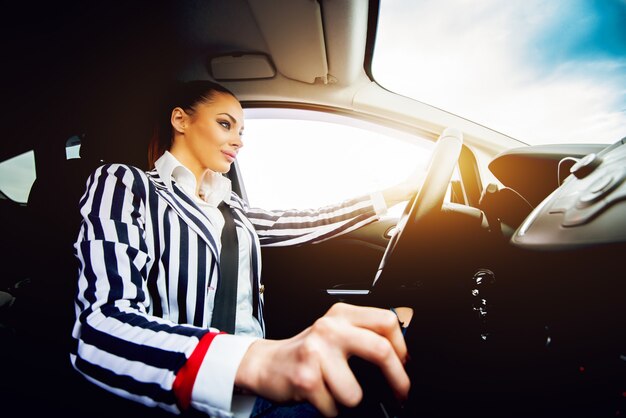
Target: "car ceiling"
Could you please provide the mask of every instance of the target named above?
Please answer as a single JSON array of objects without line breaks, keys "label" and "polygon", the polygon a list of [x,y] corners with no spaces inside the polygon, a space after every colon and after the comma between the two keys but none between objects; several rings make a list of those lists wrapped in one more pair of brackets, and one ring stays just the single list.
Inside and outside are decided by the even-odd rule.
[{"label": "car ceiling", "polygon": [[[140,2],[98,5],[67,2],[33,7],[15,5],[4,15],[3,48],[6,56],[15,58],[9,74],[15,83],[6,87],[5,95],[13,104],[4,103],[24,120],[21,126],[26,126],[27,115],[35,96],[47,110],[42,112],[42,124],[29,123],[27,131],[15,130],[16,142],[2,147],[2,156],[14,154],[17,150],[29,148],[19,143],[34,141],[54,126],[88,117],[81,113],[89,109],[105,115],[117,104],[116,97],[122,98],[142,89],[146,90],[170,76],[183,79],[211,78],[207,65],[210,57],[251,53],[267,55],[277,72],[275,77],[268,79],[223,82],[244,101],[273,100],[296,102],[306,99],[326,105],[349,106],[356,84],[370,82],[363,69],[368,17],[368,2],[360,1],[343,2],[303,0],[275,0],[271,2],[260,0],[187,0],[183,2]],[[320,92],[312,87],[320,84],[328,88]],[[147,94],[139,92],[144,100]]]},{"label": "car ceiling", "polygon": [[[165,2],[144,1],[126,2],[66,2],[40,5],[14,4],[3,16],[3,55],[13,58],[3,96],[6,109],[3,116],[9,139],[0,150],[0,158],[6,158],[45,142],[55,131],[61,137],[92,129],[109,138],[118,138],[122,141],[149,131],[148,121],[152,106],[158,99],[158,91],[171,79],[211,79],[208,63],[211,57],[226,57],[227,64],[246,68],[246,75],[253,71],[241,58],[248,54],[267,56],[276,73],[273,78],[253,77],[237,81],[219,81],[234,92],[245,105],[274,102],[291,105],[322,106],[380,116],[409,127],[419,126],[418,132],[434,139],[451,122],[459,122],[440,110],[391,94],[373,83],[366,71],[372,51],[373,26],[378,8],[378,1],[284,0],[188,0]],[[461,127],[468,138],[489,138],[483,144],[492,152],[504,149],[498,141],[509,140],[482,127],[469,124]]]},{"label": "car ceiling", "polygon": [[182,41],[191,54],[192,63],[188,67],[193,72],[192,77],[206,76],[206,58],[212,55],[253,52],[261,52],[270,56],[279,74],[288,79],[309,84],[316,83],[349,85],[362,73],[367,30],[368,2],[362,1],[338,2],[334,1],[290,0],[275,0],[270,3],[262,0],[235,0],[226,2],[220,1],[187,1],[178,11],[178,29]]}]

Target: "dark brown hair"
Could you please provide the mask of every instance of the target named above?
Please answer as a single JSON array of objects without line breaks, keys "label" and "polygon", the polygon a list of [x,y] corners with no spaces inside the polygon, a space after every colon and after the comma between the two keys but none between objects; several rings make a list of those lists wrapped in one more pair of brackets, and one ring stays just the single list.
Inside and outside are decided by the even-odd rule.
[{"label": "dark brown hair", "polygon": [[154,126],[148,149],[148,163],[150,169],[154,168],[155,161],[167,150],[171,149],[173,137],[173,129],[171,123],[171,112],[176,107],[180,107],[190,115],[194,115],[197,104],[206,103],[211,103],[216,93],[228,94],[236,97],[230,90],[216,83],[205,80],[195,80],[197,81],[179,82],[174,84],[169,90],[162,104],[159,108],[157,117]]}]

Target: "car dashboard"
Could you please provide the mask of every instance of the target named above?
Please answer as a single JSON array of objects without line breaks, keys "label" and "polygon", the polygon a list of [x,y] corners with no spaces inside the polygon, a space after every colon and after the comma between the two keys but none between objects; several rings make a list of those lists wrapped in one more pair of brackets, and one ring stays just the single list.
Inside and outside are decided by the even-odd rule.
[{"label": "car dashboard", "polygon": [[382,279],[394,284],[384,303],[401,300],[414,309],[415,315],[407,335],[416,362],[409,365],[414,391],[409,416],[615,416],[623,413],[626,402],[626,283],[621,262],[626,245],[626,138],[610,145],[537,147],[507,151],[491,160],[490,169],[503,183],[504,187],[485,186],[476,209],[480,209],[483,219],[477,219],[475,210],[469,211],[458,205],[444,204],[441,216],[434,218],[414,239],[403,260]]},{"label": "car dashboard", "polygon": [[626,139],[623,139],[597,153],[591,153],[576,161],[570,169],[571,174],[558,189],[537,206],[512,237],[513,244],[521,247],[530,248],[556,249],[589,246],[601,244],[618,244],[626,241],[626,182]]}]

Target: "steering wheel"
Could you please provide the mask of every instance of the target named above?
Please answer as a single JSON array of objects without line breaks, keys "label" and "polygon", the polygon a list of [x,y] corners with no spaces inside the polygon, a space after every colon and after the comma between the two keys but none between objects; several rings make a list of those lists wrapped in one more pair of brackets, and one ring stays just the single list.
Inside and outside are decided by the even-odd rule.
[{"label": "steering wheel", "polygon": [[407,226],[414,227],[420,224],[430,216],[439,212],[442,207],[447,189],[458,161],[463,146],[463,134],[456,128],[446,128],[436,142],[427,170],[427,173],[421,188],[417,190],[408,203],[401,218],[396,226],[396,231],[390,240],[383,256],[373,283],[374,287],[381,276],[385,266],[394,252]]}]

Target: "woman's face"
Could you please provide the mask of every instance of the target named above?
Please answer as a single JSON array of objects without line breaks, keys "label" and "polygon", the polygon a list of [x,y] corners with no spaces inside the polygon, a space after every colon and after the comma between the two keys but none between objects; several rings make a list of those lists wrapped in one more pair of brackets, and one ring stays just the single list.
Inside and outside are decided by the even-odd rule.
[{"label": "woman's face", "polygon": [[232,163],[235,159],[239,150],[243,145],[241,137],[243,130],[243,110],[238,100],[229,94],[223,93],[215,93],[210,102],[197,104],[193,114],[188,114],[178,107],[172,111],[172,124],[174,128],[174,140],[170,151],[177,159],[194,173],[198,179],[206,169],[222,173],[228,172]]}]

